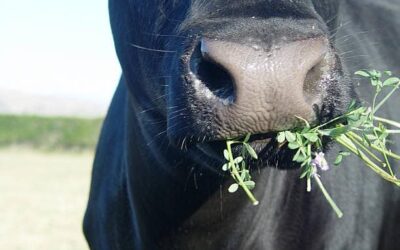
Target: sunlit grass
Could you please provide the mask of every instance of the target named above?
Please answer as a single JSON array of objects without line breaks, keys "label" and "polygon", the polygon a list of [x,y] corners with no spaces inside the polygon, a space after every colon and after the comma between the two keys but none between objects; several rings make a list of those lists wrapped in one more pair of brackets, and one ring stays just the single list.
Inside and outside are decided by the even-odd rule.
[{"label": "sunlit grass", "polygon": [[94,148],[96,144],[101,126],[102,118],[92,119],[55,117],[24,116],[10,115],[0,115],[0,147],[17,146],[22,146],[30,148],[45,150],[90,150]]}]

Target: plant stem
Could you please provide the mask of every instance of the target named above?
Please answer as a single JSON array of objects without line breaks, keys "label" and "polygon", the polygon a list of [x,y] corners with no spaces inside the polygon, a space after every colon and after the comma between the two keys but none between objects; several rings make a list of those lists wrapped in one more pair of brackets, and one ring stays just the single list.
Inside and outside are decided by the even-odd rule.
[{"label": "plant stem", "polygon": [[347,136],[354,142],[358,145],[365,151],[374,159],[380,163],[382,163],[384,162],[380,159],[365,146],[358,140],[354,138],[352,134],[348,133],[347,132]]},{"label": "plant stem", "polygon": [[383,170],[373,162],[361,151],[355,146],[347,136],[343,134],[335,138],[334,139],[340,144],[345,147],[356,155],[362,160],[364,161],[367,166],[371,168],[374,172],[381,176],[382,178],[399,186],[400,186],[400,180],[395,177],[390,175],[385,171]]},{"label": "plant stem", "polygon": [[373,112],[373,114],[376,113],[376,112],[388,99],[397,89],[397,87],[398,89],[400,85],[400,81],[399,83],[395,85],[391,91],[386,95],[374,109]]},{"label": "plant stem", "polygon": [[370,114],[370,119],[373,119],[373,115],[374,115],[376,109],[375,106],[377,97],[380,92],[380,91],[377,90],[375,94],[373,99],[372,110]]},{"label": "plant stem", "polygon": [[400,134],[400,130],[387,130],[385,131],[389,134]]},{"label": "plant stem", "polygon": [[400,123],[387,119],[375,116],[374,115],[374,119],[377,121],[378,121],[389,124],[390,125],[400,128]]},{"label": "plant stem", "polygon": [[[400,160],[400,155],[398,155],[387,150],[384,150],[372,144],[369,146],[371,147],[375,150],[381,153],[391,157],[397,160]],[[350,131],[350,132],[347,133],[352,136],[356,139],[362,142],[363,140],[362,138],[355,133]]]},{"label": "plant stem", "polygon": [[231,173],[233,176],[239,183],[238,183],[243,189],[251,201],[253,205],[258,205],[259,203],[259,201],[257,201],[251,192],[248,188],[244,183],[240,175],[235,166],[232,153],[232,149],[231,148],[232,142],[228,141],[226,142],[229,158],[229,160],[231,164]]},{"label": "plant stem", "polygon": [[[384,162],[382,161],[373,153],[366,147],[362,144],[363,142],[362,138],[355,133],[354,132],[350,132],[346,134],[350,139],[358,145],[373,158],[380,163],[384,164]],[[394,174],[388,158],[387,152],[390,152],[386,150],[386,151],[382,153],[384,158],[385,158],[386,166],[388,167],[390,174],[390,175],[394,177]],[[372,147],[372,145],[369,146]]]},{"label": "plant stem", "polygon": [[395,177],[394,173],[392,169],[391,165],[387,156],[387,154],[383,154],[384,158],[385,158],[386,164],[388,168],[391,175],[391,176]]},{"label": "plant stem", "polygon": [[329,121],[314,128],[312,130],[318,131],[320,128],[324,127],[329,124],[333,123],[333,122],[343,118],[347,116],[348,115],[352,114],[354,111],[348,113],[347,114],[341,115]]},{"label": "plant stem", "polygon": [[343,213],[333,200],[323,185],[318,175],[316,174],[314,174],[313,177],[316,181],[316,182],[321,190],[326,199],[330,205],[336,213],[339,218],[343,217]]}]

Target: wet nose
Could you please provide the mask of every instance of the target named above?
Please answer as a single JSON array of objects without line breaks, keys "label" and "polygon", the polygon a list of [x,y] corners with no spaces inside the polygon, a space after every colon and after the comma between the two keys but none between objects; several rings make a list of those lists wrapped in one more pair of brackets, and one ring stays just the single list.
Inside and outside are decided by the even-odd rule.
[{"label": "wet nose", "polygon": [[196,94],[210,99],[213,104],[216,115],[224,128],[231,131],[243,131],[255,133],[260,133],[291,128],[298,120],[297,116],[312,122],[315,118],[314,107],[322,102],[322,80],[329,68],[328,51],[329,46],[327,40],[323,38],[314,38],[277,45],[267,49],[257,45],[248,45],[217,40],[203,38],[199,46],[200,56],[193,56],[192,71],[198,81],[202,83],[195,87]]}]

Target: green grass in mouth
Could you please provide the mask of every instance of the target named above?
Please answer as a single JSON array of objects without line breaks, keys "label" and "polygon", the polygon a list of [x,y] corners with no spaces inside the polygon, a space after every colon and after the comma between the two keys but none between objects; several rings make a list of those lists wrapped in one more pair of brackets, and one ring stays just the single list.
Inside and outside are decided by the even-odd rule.
[{"label": "green grass in mouth", "polygon": [[[277,143],[281,146],[285,146],[296,152],[292,160],[300,165],[302,170],[300,178],[307,180],[307,191],[311,191],[313,181],[317,184],[326,199],[339,218],[343,216],[342,212],[328,193],[323,184],[318,172],[329,170],[331,164],[326,161],[323,151],[323,138],[328,137],[343,147],[343,151],[339,152],[333,165],[338,167],[344,158],[352,154],[356,155],[362,162],[379,176],[400,187],[400,180],[395,175],[389,159],[400,160],[400,155],[393,152],[387,147],[387,138],[390,134],[395,135],[400,133],[400,122],[376,116],[377,112],[382,106],[396,91],[400,85],[400,78],[392,76],[390,71],[381,72],[376,70],[361,70],[354,73],[357,75],[369,79],[370,83],[375,89],[375,93],[371,106],[358,106],[355,101],[351,102],[346,113],[323,124],[313,127],[303,118],[297,116],[305,125],[301,128],[279,132],[276,138]],[[252,192],[256,185],[251,176],[249,167],[244,160],[248,156],[257,160],[258,156],[248,142],[250,133],[242,140],[230,139],[226,141],[226,148],[223,152],[226,163],[222,166],[223,170],[229,172],[234,181],[227,190],[232,193],[236,192],[240,187],[246,193],[253,205],[258,205],[258,201]],[[239,156],[232,155],[232,144],[243,144],[242,150]]]}]

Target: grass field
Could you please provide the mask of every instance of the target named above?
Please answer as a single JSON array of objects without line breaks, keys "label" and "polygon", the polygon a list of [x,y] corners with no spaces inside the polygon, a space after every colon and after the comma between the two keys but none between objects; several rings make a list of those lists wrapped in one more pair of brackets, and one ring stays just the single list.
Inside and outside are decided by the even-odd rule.
[{"label": "grass field", "polygon": [[36,149],[52,150],[74,150],[76,151],[95,148],[102,121],[102,118],[96,119],[68,118],[62,117],[49,117],[27,116],[4,115],[0,115],[0,147],[6,147],[12,145],[16,145],[28,147],[32,147]]},{"label": "grass field", "polygon": [[0,205],[1,209],[0,216],[0,249],[15,250],[45,250],[49,249],[70,250],[88,249],[81,230],[81,225],[88,195],[92,159],[93,155],[89,152],[81,153],[68,153],[58,152],[48,153],[16,148],[0,150]]},{"label": "grass field", "polygon": [[73,250],[88,249],[82,233],[82,220],[88,197],[93,152],[96,144],[101,125],[102,119],[93,119],[49,117],[0,115],[0,249],[15,250],[45,250],[49,249],[66,250]]}]

